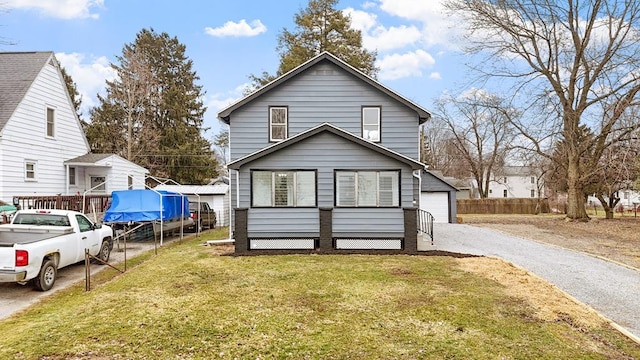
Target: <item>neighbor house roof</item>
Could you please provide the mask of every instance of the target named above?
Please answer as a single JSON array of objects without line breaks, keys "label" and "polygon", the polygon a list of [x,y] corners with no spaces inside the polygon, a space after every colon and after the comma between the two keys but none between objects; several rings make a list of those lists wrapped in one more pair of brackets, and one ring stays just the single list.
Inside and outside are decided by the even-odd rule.
[{"label": "neighbor house roof", "polygon": [[321,62],[331,62],[366,83],[370,85],[415,111],[418,115],[420,124],[424,123],[431,117],[430,113],[421,107],[397,93],[391,90],[377,81],[328,52],[324,52],[302,64],[238,101],[223,109],[218,113],[218,117],[227,124],[230,124],[230,117],[232,112],[259,97],[265,93]]},{"label": "neighbor house roof", "polygon": [[527,166],[505,166],[496,170],[495,169],[495,174],[499,176],[535,176],[536,172],[534,168]]},{"label": "neighbor house roof", "polygon": [[245,164],[278,151],[309,138],[325,132],[331,133],[352,142],[411,166],[414,169],[425,169],[425,164],[382,146],[354,135],[328,123],[323,123],[289,138],[235,160],[231,162],[227,165],[229,169],[238,169]]},{"label": "neighbor house roof", "polygon": [[5,52],[0,54],[0,132],[4,127],[24,97],[38,75],[47,62],[55,60],[52,52]]},{"label": "neighbor house roof", "polygon": [[192,194],[205,195],[225,195],[228,191],[229,185],[225,184],[209,185],[175,185],[163,184],[155,187],[156,190],[164,190],[179,193],[186,195]]},{"label": "neighbor house roof", "polygon": [[106,160],[110,158],[115,157],[119,158],[136,166],[142,169],[146,172],[148,172],[147,169],[116,154],[92,153],[88,153],[78,157],[67,160],[63,162],[64,165],[77,166],[96,166],[109,167],[113,165]]}]

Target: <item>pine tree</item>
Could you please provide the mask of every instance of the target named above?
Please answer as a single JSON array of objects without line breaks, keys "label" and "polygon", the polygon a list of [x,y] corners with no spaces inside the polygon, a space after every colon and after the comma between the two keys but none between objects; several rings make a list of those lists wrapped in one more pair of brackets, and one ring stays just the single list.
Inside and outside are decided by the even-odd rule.
[{"label": "pine tree", "polygon": [[249,75],[254,87],[259,87],[282,75],[308,60],[321,53],[327,51],[364,73],[375,78],[378,70],[375,66],[376,54],[363,48],[362,43],[362,35],[360,31],[350,27],[351,21],[349,17],[344,15],[340,10],[336,10],[338,0],[310,0],[308,7],[295,15],[296,30],[292,31],[284,28],[279,36],[277,50],[280,56],[280,64],[275,77],[264,71],[261,76]]},{"label": "pine tree", "polygon": [[181,183],[201,184],[216,176],[217,163],[209,142],[201,134],[204,112],[202,85],[195,85],[199,78],[193,68],[193,63],[185,55],[186,47],[166,33],[158,34],[152,29],[143,29],[138,33],[134,42],[124,46],[122,55],[118,57],[119,65],[111,64],[118,75],[116,80],[107,82],[107,95],[99,98],[100,106],[91,111],[91,124],[87,130],[87,136],[94,152],[114,152],[149,169],[153,176],[170,178]]}]

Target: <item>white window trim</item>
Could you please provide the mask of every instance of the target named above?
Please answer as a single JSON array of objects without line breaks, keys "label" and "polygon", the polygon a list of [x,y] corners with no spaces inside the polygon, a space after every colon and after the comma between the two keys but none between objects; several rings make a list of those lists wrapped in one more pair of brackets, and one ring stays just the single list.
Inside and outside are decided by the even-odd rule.
[{"label": "white window trim", "polygon": [[[381,142],[381,107],[377,106],[363,106],[361,109],[361,124],[362,138],[374,142]],[[365,132],[365,110],[370,110],[374,108],[377,112],[377,118],[376,122],[377,130],[377,139],[370,139],[368,135]],[[374,124],[367,124],[367,126],[371,126]]]},{"label": "white window trim", "polygon": [[[57,111],[55,107],[51,106],[46,106],[45,109],[45,137],[48,138],[55,138],[56,132],[56,113]],[[49,134],[49,113],[50,109],[52,113],[52,134]]]},{"label": "white window trim", "polygon": [[[317,207],[317,172],[314,170],[255,170],[251,172],[251,190],[252,194],[251,199],[251,206],[258,208],[292,208],[296,207],[305,208],[313,208]],[[271,178],[270,199],[270,205],[254,205],[255,199],[253,195],[254,188],[253,181],[253,174],[260,172],[270,173]],[[276,173],[293,173],[293,182],[292,180],[293,188],[292,205],[276,205],[276,193],[275,189],[276,183]],[[313,173],[313,205],[297,205],[298,197],[298,173]]]},{"label": "white window trim", "polygon": [[[284,106],[270,106],[269,109],[269,142],[278,142],[284,140],[288,137],[288,107]],[[273,109],[281,109],[285,111],[285,120],[284,124],[280,123],[273,123]],[[280,139],[273,138],[273,130],[272,132],[274,126],[284,126],[285,129],[284,134],[284,138]]]},{"label": "white window trim", "polygon": [[[27,182],[36,182],[38,179],[38,162],[35,160],[29,160],[25,159],[24,164],[24,171],[23,176],[24,174],[24,180]],[[27,169],[28,164],[29,165],[33,165],[33,171],[32,169],[33,177],[34,178],[29,178],[27,175],[29,171]]]},{"label": "white window trim", "polygon": [[[335,206],[348,208],[353,207],[378,208],[396,208],[400,206],[401,200],[401,193],[400,189],[401,179],[401,173],[397,170],[337,170],[335,173]],[[376,205],[361,205],[358,203],[359,199],[359,178],[358,173],[361,172],[368,173],[372,172],[376,174]],[[392,190],[397,193],[397,203],[390,205],[380,205],[380,173],[395,173],[397,177],[397,186]],[[340,191],[338,183],[338,177],[340,173],[354,173],[354,190],[355,205],[340,205]]]}]

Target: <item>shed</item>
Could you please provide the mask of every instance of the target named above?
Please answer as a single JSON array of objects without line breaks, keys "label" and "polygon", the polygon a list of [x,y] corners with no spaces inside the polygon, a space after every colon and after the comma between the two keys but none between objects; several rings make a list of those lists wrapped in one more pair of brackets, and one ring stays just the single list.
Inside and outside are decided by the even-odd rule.
[{"label": "shed", "polygon": [[427,170],[423,172],[421,180],[420,205],[420,209],[430,212],[434,217],[434,222],[443,223],[455,223],[457,214],[456,209],[456,196],[457,188],[446,181],[438,172]]},{"label": "shed", "polygon": [[229,205],[229,185],[219,181],[216,185],[180,185],[162,184],[155,187],[156,190],[165,190],[180,193],[186,195],[190,202],[207,202],[209,205],[216,213],[217,224],[221,226],[229,226],[229,214],[230,210]]}]

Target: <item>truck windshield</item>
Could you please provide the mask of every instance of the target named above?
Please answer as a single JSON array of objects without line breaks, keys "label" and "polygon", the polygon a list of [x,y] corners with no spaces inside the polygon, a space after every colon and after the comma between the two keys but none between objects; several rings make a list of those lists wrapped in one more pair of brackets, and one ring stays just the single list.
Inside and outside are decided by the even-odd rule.
[{"label": "truck windshield", "polygon": [[15,224],[33,225],[54,226],[71,226],[67,216],[62,215],[40,214],[17,214],[13,222]]}]

